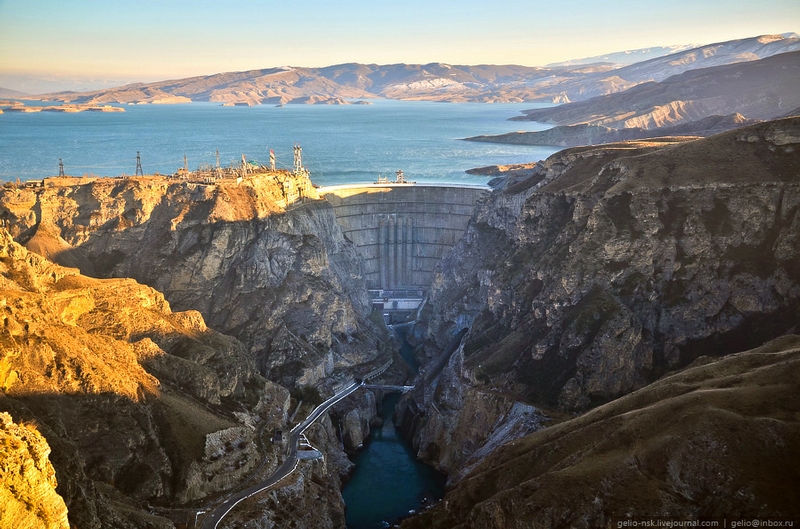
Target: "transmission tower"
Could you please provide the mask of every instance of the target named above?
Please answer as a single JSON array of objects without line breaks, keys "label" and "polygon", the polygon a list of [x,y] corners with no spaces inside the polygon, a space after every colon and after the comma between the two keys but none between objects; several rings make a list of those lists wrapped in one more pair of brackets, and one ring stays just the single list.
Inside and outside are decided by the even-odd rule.
[{"label": "transmission tower", "polygon": [[274,152],[271,148],[269,152],[270,154],[270,170],[274,172],[276,169],[276,163],[275,154]]},{"label": "transmission tower", "polygon": [[60,157],[59,162],[59,172],[58,176],[60,177],[64,177],[65,176],[63,160]]},{"label": "transmission tower", "polygon": [[144,176],[140,158],[140,153],[141,152],[137,151],[136,164],[135,176]]},{"label": "transmission tower", "polygon": [[219,152],[217,148],[216,153],[216,163],[215,174],[217,178],[221,178],[221,172],[220,163]]},{"label": "transmission tower", "polygon": [[302,157],[302,149],[299,144],[295,144],[294,149],[294,174],[300,174],[303,172]]}]

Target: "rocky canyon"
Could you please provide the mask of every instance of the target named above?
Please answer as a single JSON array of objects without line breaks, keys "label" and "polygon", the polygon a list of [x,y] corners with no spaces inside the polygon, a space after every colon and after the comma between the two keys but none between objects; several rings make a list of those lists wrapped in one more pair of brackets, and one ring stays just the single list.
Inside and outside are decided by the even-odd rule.
[{"label": "rocky canyon", "polygon": [[[2,277],[4,319],[2,372],[3,396],[0,407],[16,421],[34,421],[52,449],[51,459],[72,525],[83,527],[172,527],[247,480],[270,474],[281,458],[282,446],[268,441],[279,430],[288,430],[292,413],[305,413],[340,384],[389,361],[397,347],[381,321],[372,321],[361,269],[363,264],[351,243],[343,238],[329,205],[317,197],[307,177],[280,173],[212,184],[169,181],[162,177],[134,179],[50,179],[38,186],[8,186],[3,190]],[[304,463],[292,486],[277,493],[297,496],[268,510],[273,520],[299,519],[308,510],[306,527],[341,527],[344,518],[339,481],[352,467],[343,450],[360,446],[376,413],[375,401],[361,395],[337,407],[333,416],[342,418],[342,443],[330,418],[324,419],[307,434],[327,455],[324,463]],[[398,363],[384,377],[401,382],[406,373]]]},{"label": "rocky canyon", "polygon": [[798,263],[800,224],[800,118],[790,118],[747,127],[704,139],[663,139],[567,149],[534,166],[502,171],[490,200],[480,207],[465,237],[441,263],[414,335],[422,368],[416,391],[402,403],[401,424],[421,457],[449,473],[450,488],[442,503],[402,527],[604,527],[626,517],[668,515],[688,517],[796,516],[799,485],[797,371],[800,270]]},{"label": "rocky canyon", "polygon": [[[418,457],[449,475],[444,500],[403,522],[403,527],[597,527],[638,516],[739,517],[800,515],[800,415],[797,330],[800,300],[800,117],[752,124],[705,138],[670,137],[570,148],[527,166],[496,168],[491,193],[479,202],[465,234],[439,263],[415,324],[407,333],[420,366],[395,420]],[[264,170],[237,178],[194,180],[176,177],[62,178],[4,186],[0,192],[0,282],[3,324],[0,328],[0,439],[4,444],[3,493],[15,519],[39,527],[186,527],[233,489],[271,475],[286,453],[279,437],[323,399],[372,370],[391,363],[382,380],[399,385],[412,376],[380,314],[373,313],[364,278],[364,259],[339,227],[331,205],[319,197],[307,174]],[[378,394],[363,392],[340,402],[306,434],[324,457],[305,461],[276,488],[243,502],[220,527],[344,527],[344,508],[340,489],[352,466],[345,454],[361,447],[376,419]]]}]

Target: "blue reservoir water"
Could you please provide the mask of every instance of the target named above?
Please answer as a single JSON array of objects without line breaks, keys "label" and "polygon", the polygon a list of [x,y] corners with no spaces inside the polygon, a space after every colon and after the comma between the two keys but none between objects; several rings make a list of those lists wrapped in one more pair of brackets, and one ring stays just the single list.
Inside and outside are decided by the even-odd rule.
[{"label": "blue reservoir water", "polygon": [[462,104],[376,100],[372,105],[302,105],[242,107],[224,107],[212,103],[125,106],[125,113],[84,112],[80,113],[5,113],[0,116],[0,181],[27,180],[57,175],[60,157],[68,175],[116,176],[135,173],[138,150],[145,173],[171,174],[181,167],[186,154],[189,168],[216,164],[215,151],[219,151],[221,166],[240,163],[242,153],[250,160],[266,163],[270,147],[275,151],[279,167],[292,168],[292,147],[298,142],[303,148],[303,160],[317,185],[327,185],[375,181],[379,175],[391,177],[401,168],[410,180],[425,182],[484,183],[489,179],[467,175],[464,170],[485,165],[529,162],[545,158],[558,149],[546,147],[520,146],[458,141],[467,136],[504,133],[516,130],[542,130],[548,126],[531,122],[510,122],[506,120],[540,104]]},{"label": "blue reservoir water", "polygon": [[348,529],[375,529],[389,527],[391,523],[408,516],[411,511],[418,510],[424,502],[442,499],[446,477],[432,468],[417,461],[408,445],[399,435],[392,421],[392,416],[400,394],[390,394],[384,398],[381,411],[385,421],[381,429],[372,433],[364,448],[354,459],[356,466],[353,476],[343,489],[343,496],[347,506],[346,521]]}]

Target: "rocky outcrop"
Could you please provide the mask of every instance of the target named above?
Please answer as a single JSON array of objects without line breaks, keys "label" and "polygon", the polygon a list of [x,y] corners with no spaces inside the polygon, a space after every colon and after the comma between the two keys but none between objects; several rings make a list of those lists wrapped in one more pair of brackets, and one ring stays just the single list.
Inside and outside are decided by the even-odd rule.
[{"label": "rocky outcrop", "polygon": [[401,524],[404,529],[435,527],[489,529],[574,527],[617,527],[619,523],[662,519],[685,520],[712,519],[720,523],[751,518],[792,519],[800,514],[797,501],[800,437],[798,386],[800,379],[800,336],[785,336],[757,349],[720,358],[699,357],[687,370],[671,375],[611,403],[512,442],[491,453],[470,474],[447,493],[444,502]]},{"label": "rocky outcrop", "polygon": [[[61,267],[21,247],[0,229],[0,281],[2,324],[0,331],[0,408],[26,423],[34,421],[52,449],[51,460],[58,482],[57,491],[68,505],[71,524],[85,528],[114,527],[172,527],[171,521],[143,511],[145,505],[178,506],[182,500],[204,497],[220,488],[218,474],[225,472],[225,480],[239,480],[271,453],[257,442],[257,430],[285,427],[289,393],[257,375],[255,360],[237,340],[208,329],[198,312],[174,313],[161,293],[129,279],[94,279],[81,275],[77,269]],[[219,458],[205,453],[204,446],[229,431],[237,431],[237,445]],[[197,471],[204,475],[202,482],[191,479]]]},{"label": "rocky outcrop", "polygon": [[[342,481],[346,473],[352,470],[352,464],[343,453],[329,452],[325,457],[301,460],[296,471],[286,478],[279,486],[245,501],[220,524],[220,528],[277,529],[289,526],[325,529],[337,529],[345,527],[344,503],[339,492],[342,486]],[[335,446],[339,444],[335,427],[327,416],[314,424],[307,433],[312,445],[319,448],[325,446]]]},{"label": "rocky outcrop", "polygon": [[[797,152],[800,142],[800,119],[792,118],[748,127],[706,139],[686,142],[643,142],[564,150],[538,166],[533,175],[503,184],[479,210],[467,234],[441,264],[415,333],[428,391],[405,402],[419,454],[452,472],[465,463],[517,401],[553,413],[585,411],[642,387],[666,373],[687,366],[697,357],[723,355],[753,347],[796,327],[800,302],[800,238],[800,188]],[[484,399],[491,403],[476,410],[472,403]]]},{"label": "rocky outcrop", "polygon": [[62,498],[56,492],[57,481],[54,469],[49,460],[50,448],[43,436],[38,432],[34,425],[27,424],[15,424],[8,413],[2,412],[0,416],[0,461],[0,524],[5,527],[18,527],[50,529],[68,529],[67,508]]},{"label": "rocky outcrop", "polygon": [[177,310],[198,310],[210,327],[233,336],[245,343],[263,375],[289,388],[313,386],[334,373],[345,378],[350,367],[368,362],[383,363],[390,353],[384,329],[368,320],[370,309],[362,272],[363,263],[352,244],[343,237],[329,204],[318,199],[307,177],[278,172],[255,175],[240,181],[228,178],[209,185],[154,177],[135,179],[96,179],[91,181],[47,180],[43,189],[5,190],[0,197],[0,204],[15,236],[35,250],[63,264],[80,268],[85,274],[100,277],[130,277],[158,289]]}]

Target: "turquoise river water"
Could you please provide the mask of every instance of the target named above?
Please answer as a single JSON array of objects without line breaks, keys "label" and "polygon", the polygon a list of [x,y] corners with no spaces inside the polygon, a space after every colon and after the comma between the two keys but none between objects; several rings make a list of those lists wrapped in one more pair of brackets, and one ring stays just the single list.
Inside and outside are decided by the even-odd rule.
[{"label": "turquoise river water", "polygon": [[444,493],[445,476],[415,459],[410,446],[401,438],[392,421],[392,416],[400,394],[390,394],[383,399],[381,410],[384,420],[383,427],[372,432],[364,448],[353,459],[356,465],[353,476],[343,489],[343,496],[347,506],[346,522],[348,529],[374,529],[383,528],[419,509],[425,503],[441,499]]},{"label": "turquoise river water", "polygon": [[[386,396],[381,405],[381,414],[384,419],[383,427],[372,433],[365,446],[352,460],[357,465],[351,480],[344,486],[343,495],[347,506],[346,521],[348,529],[375,529],[388,527],[393,523],[428,503],[443,498],[446,476],[415,459],[411,446],[398,433],[392,419],[400,394],[394,393]],[[413,349],[405,339],[405,329],[401,327],[396,329],[401,345],[400,354],[414,370],[420,368],[413,356]]]}]

